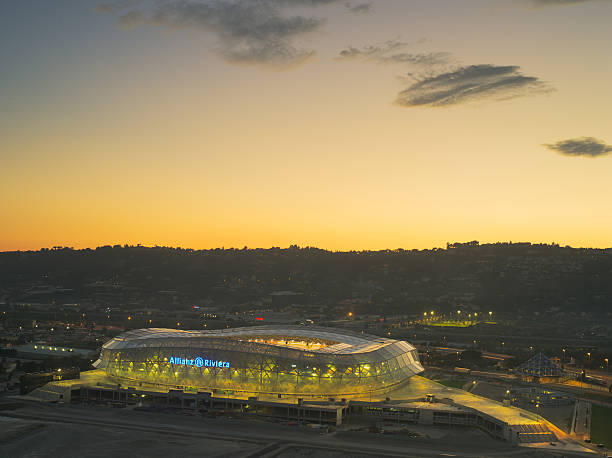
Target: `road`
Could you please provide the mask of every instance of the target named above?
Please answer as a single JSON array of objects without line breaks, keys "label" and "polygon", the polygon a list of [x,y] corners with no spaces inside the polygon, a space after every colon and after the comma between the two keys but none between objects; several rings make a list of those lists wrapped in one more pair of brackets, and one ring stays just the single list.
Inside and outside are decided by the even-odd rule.
[{"label": "road", "polygon": [[[321,434],[316,430],[261,421],[232,419],[214,419],[171,414],[152,413],[102,407],[82,407],[62,405],[32,404],[17,410],[0,412],[4,416],[46,426],[27,433],[27,438],[17,438],[0,443],[0,456],[22,457],[31,456],[50,456],[44,453],[52,443],[57,453],[69,458],[98,456],[94,451],[102,449],[116,457],[159,456],[200,456],[203,450],[207,450],[206,456],[270,457],[275,456],[289,456],[296,451],[310,450],[309,456],[342,457],[398,456],[419,458],[448,456],[467,457],[544,457],[555,456],[554,452],[521,448],[490,438],[479,431],[460,429],[453,440],[399,437],[359,432],[340,431],[330,434]],[[149,447],[152,443],[157,444],[151,452],[139,455],[138,450]],[[190,454],[188,446],[202,451],[198,454]],[[73,449],[66,449],[66,441]]]}]

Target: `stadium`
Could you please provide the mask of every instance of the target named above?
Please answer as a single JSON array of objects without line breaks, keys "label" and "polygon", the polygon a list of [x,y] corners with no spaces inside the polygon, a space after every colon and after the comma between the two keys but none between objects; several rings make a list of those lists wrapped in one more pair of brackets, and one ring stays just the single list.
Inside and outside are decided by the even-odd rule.
[{"label": "stadium", "polygon": [[239,395],[256,394],[267,394],[295,396],[341,396],[346,397],[383,392],[396,388],[412,376],[424,370],[419,361],[417,350],[408,342],[328,328],[296,326],[258,326],[218,330],[183,330],[154,328],[134,330],[118,335],[103,346],[100,357],[94,364],[96,368],[104,370],[107,375],[119,381],[199,391],[222,391]]}]

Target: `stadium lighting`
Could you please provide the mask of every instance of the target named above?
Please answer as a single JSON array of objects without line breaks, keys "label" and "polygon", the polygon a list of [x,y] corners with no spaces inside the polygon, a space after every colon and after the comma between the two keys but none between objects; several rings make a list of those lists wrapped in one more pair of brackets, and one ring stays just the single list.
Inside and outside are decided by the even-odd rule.
[{"label": "stadium lighting", "polygon": [[[423,372],[417,350],[409,343],[387,338],[382,344],[377,337],[362,334],[357,337],[337,329],[294,326],[260,326],[207,331],[170,329],[139,329],[126,332],[105,343],[95,367],[111,377],[125,378],[165,386],[187,385],[206,390],[218,389],[280,394],[295,393],[308,397],[338,394],[360,396],[370,392],[384,392],[388,387],[403,383],[413,375]],[[341,348],[330,354],[327,347],[341,344]],[[377,349],[365,352],[362,348],[370,348],[375,341]],[[262,357],[267,363],[261,366]]]}]

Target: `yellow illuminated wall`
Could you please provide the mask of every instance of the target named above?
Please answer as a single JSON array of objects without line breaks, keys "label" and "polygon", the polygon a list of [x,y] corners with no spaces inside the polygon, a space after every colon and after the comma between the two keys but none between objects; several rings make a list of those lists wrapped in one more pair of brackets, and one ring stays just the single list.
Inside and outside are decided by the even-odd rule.
[{"label": "yellow illuminated wall", "polygon": [[348,396],[374,392],[384,392],[405,381],[416,372],[414,363],[419,361],[415,351],[379,362],[364,362],[334,363],[324,355],[306,354],[312,357],[310,361],[297,361],[285,357],[266,354],[255,354],[226,351],[216,352],[216,358],[230,362],[230,367],[198,367],[194,365],[176,364],[171,363],[171,358],[181,355],[189,360],[197,357],[193,350],[176,348],[143,348],[136,350],[103,350],[101,357],[105,372],[110,375],[133,382],[143,382],[165,387],[191,387],[203,390],[220,390],[234,392],[238,394],[253,393],[267,393],[308,396],[344,395]]}]

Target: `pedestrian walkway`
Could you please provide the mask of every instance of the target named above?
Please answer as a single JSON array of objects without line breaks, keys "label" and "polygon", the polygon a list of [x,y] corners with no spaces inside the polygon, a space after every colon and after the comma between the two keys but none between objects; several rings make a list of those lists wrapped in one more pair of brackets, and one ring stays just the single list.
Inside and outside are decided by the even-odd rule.
[{"label": "pedestrian walkway", "polygon": [[576,404],[570,433],[574,437],[581,440],[590,439],[590,427],[592,406],[590,402],[583,400],[577,400]]}]

